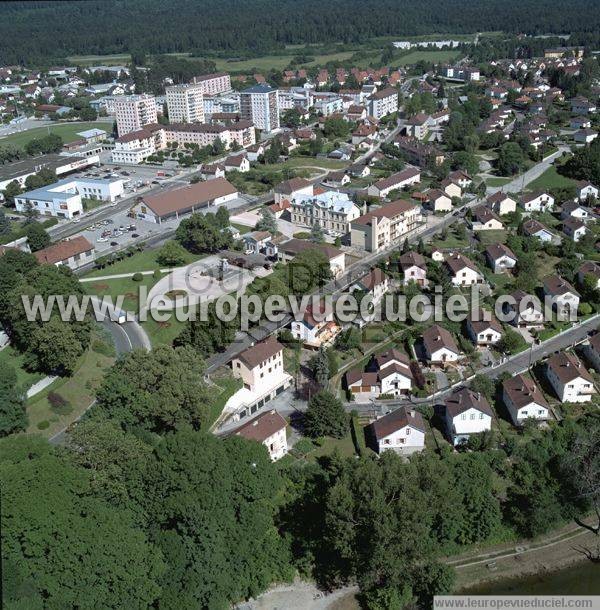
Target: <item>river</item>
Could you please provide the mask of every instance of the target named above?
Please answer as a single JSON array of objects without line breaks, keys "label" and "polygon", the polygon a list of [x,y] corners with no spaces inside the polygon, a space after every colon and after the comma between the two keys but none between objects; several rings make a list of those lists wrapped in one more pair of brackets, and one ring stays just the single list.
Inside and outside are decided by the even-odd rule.
[{"label": "river", "polygon": [[551,595],[557,594],[574,595],[600,595],[600,564],[594,564],[588,561],[576,564],[564,569],[521,578],[500,580],[470,588],[461,592],[461,594],[486,595],[542,595],[546,594]]}]

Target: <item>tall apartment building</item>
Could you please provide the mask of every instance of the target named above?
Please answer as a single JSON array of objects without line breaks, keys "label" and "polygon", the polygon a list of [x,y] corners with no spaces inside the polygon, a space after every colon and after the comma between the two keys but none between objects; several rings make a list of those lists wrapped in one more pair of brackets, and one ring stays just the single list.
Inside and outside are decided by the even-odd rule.
[{"label": "tall apartment building", "polygon": [[267,133],[280,128],[278,108],[278,99],[277,90],[266,84],[258,84],[241,92],[240,97],[240,109],[242,118],[253,122],[256,128]]},{"label": "tall apartment building", "polygon": [[231,82],[230,75],[224,72],[216,73],[194,77],[192,80],[192,84],[198,84],[202,89],[202,93],[205,95],[215,95],[231,91]]},{"label": "tall apartment building", "polygon": [[131,132],[142,129],[145,125],[158,123],[156,102],[154,96],[147,94],[138,94],[140,95],[122,96],[115,98],[115,111],[118,135],[122,136]]},{"label": "tall apartment building", "polygon": [[203,89],[200,84],[180,84],[172,86],[166,88],[167,107],[170,122],[177,123],[204,123],[204,114]]}]

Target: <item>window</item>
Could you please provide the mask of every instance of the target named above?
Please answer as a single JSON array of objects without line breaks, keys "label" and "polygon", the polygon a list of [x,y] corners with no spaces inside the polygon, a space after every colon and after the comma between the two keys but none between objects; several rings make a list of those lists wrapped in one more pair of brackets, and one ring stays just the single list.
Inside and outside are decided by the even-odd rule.
[{"label": "window", "polygon": [[484,419],[484,415],[485,414],[481,413],[480,412],[479,419]]},{"label": "window", "polygon": [[466,415],[464,412],[461,416],[461,420],[466,420]]}]

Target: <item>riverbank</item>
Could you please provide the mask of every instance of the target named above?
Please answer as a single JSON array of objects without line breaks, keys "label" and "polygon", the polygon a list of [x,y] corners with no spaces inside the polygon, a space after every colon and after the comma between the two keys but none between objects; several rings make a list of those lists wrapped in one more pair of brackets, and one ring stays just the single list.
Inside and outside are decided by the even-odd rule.
[{"label": "riverbank", "polygon": [[[571,523],[536,541],[521,541],[511,544],[499,545],[481,552],[446,559],[456,570],[456,592],[478,594],[526,594],[529,588],[539,587],[536,593],[543,593],[546,577],[558,571],[580,564],[582,572],[588,570],[592,582],[592,573],[600,572],[600,567],[584,558],[579,548],[596,544],[596,535]],[[293,584],[274,587],[255,600],[238,606],[244,610],[275,610],[284,608],[288,610],[361,610],[355,595],[359,592],[357,587],[347,587],[326,595],[319,591],[314,584],[296,580]],[[567,591],[569,575],[554,579],[566,589],[557,593],[573,594],[579,591],[578,583]],[[576,578],[579,572],[575,571],[571,577]],[[524,581],[525,576],[531,579]],[[580,594],[587,594],[582,590]]]}]

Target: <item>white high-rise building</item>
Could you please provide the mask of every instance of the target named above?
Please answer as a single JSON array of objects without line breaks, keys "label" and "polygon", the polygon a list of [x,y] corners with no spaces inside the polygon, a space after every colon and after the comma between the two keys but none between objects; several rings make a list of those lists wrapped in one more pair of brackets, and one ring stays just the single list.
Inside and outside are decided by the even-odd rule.
[{"label": "white high-rise building", "polygon": [[266,132],[270,132],[280,127],[279,119],[277,90],[266,84],[259,84],[244,90],[240,94],[240,109],[242,118],[253,122],[256,128]]},{"label": "white high-rise building", "polygon": [[140,95],[121,96],[115,97],[115,111],[118,135],[120,137],[134,131],[138,131],[148,124],[154,124],[158,122],[156,102],[154,96],[147,94],[138,94]]},{"label": "white high-rise building", "polygon": [[204,95],[217,95],[223,93],[228,93],[232,90],[230,75],[224,72],[209,74],[192,78],[192,83],[200,85]]},{"label": "white high-rise building", "polygon": [[166,88],[167,105],[169,120],[172,123],[204,123],[203,87],[199,84],[181,84],[172,86]]}]

